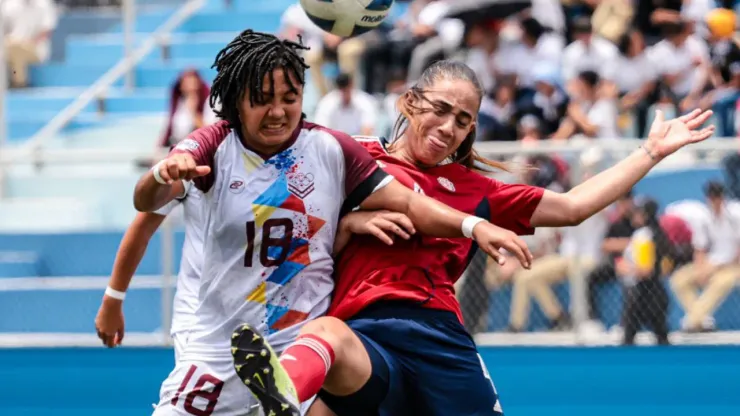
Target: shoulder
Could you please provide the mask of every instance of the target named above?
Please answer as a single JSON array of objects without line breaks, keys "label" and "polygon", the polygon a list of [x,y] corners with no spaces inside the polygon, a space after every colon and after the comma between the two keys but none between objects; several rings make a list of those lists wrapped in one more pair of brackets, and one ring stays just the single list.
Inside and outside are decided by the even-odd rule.
[{"label": "shoulder", "polygon": [[219,121],[215,123],[198,129],[189,134],[187,138],[178,143],[173,150],[194,152],[199,151],[215,151],[228,136],[231,131],[226,121]]},{"label": "shoulder", "polygon": [[318,124],[308,122],[304,122],[303,129],[308,130],[312,140],[318,144],[320,143],[324,145],[326,150],[330,152],[334,151],[343,155],[345,159],[356,159],[369,158],[368,149],[348,134],[343,132],[325,127]]}]

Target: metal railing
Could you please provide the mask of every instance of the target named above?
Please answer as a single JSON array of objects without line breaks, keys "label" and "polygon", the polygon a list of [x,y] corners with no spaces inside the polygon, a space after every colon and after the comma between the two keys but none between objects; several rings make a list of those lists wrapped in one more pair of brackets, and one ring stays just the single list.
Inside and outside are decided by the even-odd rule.
[{"label": "metal railing", "polygon": [[[182,24],[205,4],[205,0],[190,0],[173,13],[171,17],[161,25],[143,42],[141,46],[135,49],[126,47],[130,55],[123,58],[89,87],[75,100],[66,107],[38,132],[21,146],[25,149],[38,149],[55,136],[70,122],[94,100],[104,95],[121,77],[128,76],[139,63],[156,47],[166,43],[171,32]],[[133,23],[134,17],[133,6],[129,6],[124,13],[124,21]],[[133,43],[133,33],[125,36],[127,43]],[[134,77],[128,77],[127,82],[132,83]],[[128,28],[125,32],[133,32]]]}]

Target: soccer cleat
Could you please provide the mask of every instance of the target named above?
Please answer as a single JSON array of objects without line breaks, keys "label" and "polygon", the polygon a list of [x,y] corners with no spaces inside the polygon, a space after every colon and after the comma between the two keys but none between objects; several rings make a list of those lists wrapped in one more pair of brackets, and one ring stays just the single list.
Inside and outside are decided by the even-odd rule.
[{"label": "soccer cleat", "polygon": [[234,367],[239,377],[261,404],[265,416],[300,416],[297,395],[294,385],[276,355],[263,336],[246,324],[234,331],[231,341],[231,351],[234,361]]}]

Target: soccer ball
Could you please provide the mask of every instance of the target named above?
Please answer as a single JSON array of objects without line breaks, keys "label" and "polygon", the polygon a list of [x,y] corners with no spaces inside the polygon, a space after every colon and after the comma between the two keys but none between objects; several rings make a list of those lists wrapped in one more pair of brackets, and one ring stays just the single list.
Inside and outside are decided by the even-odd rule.
[{"label": "soccer ball", "polygon": [[379,26],[387,16],[394,0],[300,0],[300,4],[310,19],[323,30],[342,37],[349,37],[356,36],[371,30]]}]

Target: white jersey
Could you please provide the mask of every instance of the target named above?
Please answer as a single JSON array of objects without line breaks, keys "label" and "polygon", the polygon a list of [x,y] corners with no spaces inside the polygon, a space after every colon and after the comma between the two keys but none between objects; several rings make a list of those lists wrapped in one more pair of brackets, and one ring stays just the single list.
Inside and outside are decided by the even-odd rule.
[{"label": "white jersey", "polygon": [[183,198],[176,198],[155,212],[166,217],[178,206],[182,204],[185,235],[182,251],[179,271],[177,277],[177,285],[173,303],[173,313],[170,334],[173,336],[188,331],[195,322],[195,313],[198,303],[198,295],[202,265],[203,236],[204,220],[202,200],[203,196],[202,192],[192,186],[192,182],[184,182],[186,192]]},{"label": "white jersey", "polygon": [[198,305],[184,356],[204,360],[230,358],[230,338],[233,330],[243,323],[249,323],[268,337],[269,342],[279,351],[293,341],[303,323],[325,314],[333,288],[333,269],[332,248],[341,211],[354,208],[368,196],[391,180],[377,165],[363,147],[347,135],[305,122],[299,126],[284,150],[265,160],[260,155],[245,147],[236,132],[221,122],[197,130],[172,151],[193,154],[197,165],[210,165],[212,173],[194,180],[194,188],[203,194],[204,223],[203,266],[200,278]]}]

